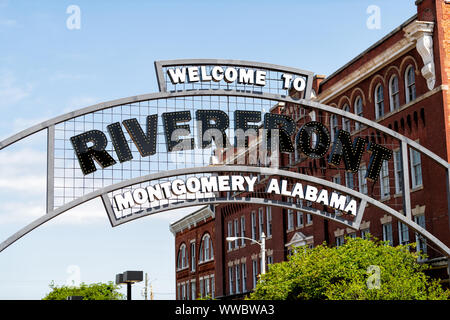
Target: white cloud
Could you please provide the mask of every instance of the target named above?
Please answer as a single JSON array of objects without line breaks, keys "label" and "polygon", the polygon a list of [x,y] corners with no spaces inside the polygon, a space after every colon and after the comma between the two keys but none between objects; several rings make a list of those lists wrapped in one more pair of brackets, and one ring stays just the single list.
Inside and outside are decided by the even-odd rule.
[{"label": "white cloud", "polygon": [[0,107],[10,107],[26,98],[31,94],[32,88],[31,84],[18,84],[14,76],[10,73],[5,73],[0,76]]},{"label": "white cloud", "polygon": [[28,193],[37,193],[41,194],[43,192],[40,190],[45,190],[46,180],[45,176],[41,176],[29,175],[31,176],[20,177],[8,178],[0,177],[0,189],[5,189],[17,191],[25,191]]},{"label": "white cloud", "polygon": [[94,199],[63,213],[59,217],[55,218],[53,223],[56,225],[85,225],[83,224],[109,223],[108,217],[102,202],[99,197]]},{"label": "white cloud", "polygon": [[[15,179],[27,179],[27,178],[40,180],[46,176],[45,167],[46,169],[46,159],[47,155],[46,152],[39,151],[27,148],[23,149],[11,151],[7,150],[1,150],[0,155],[0,179],[9,180],[13,184]],[[43,174],[37,174],[40,170]]]},{"label": "white cloud", "polygon": [[45,214],[45,207],[40,203],[31,201],[29,202],[21,202],[1,202],[0,208],[1,208],[0,220],[0,224],[26,223],[30,223],[41,216]]},{"label": "white cloud", "polygon": [[[16,20],[12,19],[0,19],[0,27],[4,27],[9,28],[18,26],[18,24]],[[1,4],[0,6],[1,8]]]},{"label": "white cloud", "polygon": [[85,96],[82,96],[78,97],[74,97],[70,99],[69,100],[65,109],[64,107],[63,113],[65,113],[73,111],[73,110],[83,108],[94,104],[98,102],[98,99],[94,97]]},{"label": "white cloud", "polygon": [[18,117],[20,118],[15,118],[13,121],[13,131],[16,132],[26,129],[32,126],[40,123],[44,121],[48,120],[48,117],[28,118],[22,118]]},{"label": "white cloud", "polygon": [[86,74],[79,74],[60,72],[58,72],[56,73],[50,77],[50,80],[55,81],[63,80],[76,81],[92,78],[92,75]]},{"label": "white cloud", "polygon": [[[0,224],[8,223],[23,222],[29,223],[40,216],[45,214],[46,184],[46,152],[26,148],[12,151],[4,150],[0,151]],[[55,223],[60,224],[87,224],[104,223],[108,221],[107,214],[100,199],[96,198],[64,213],[55,219]],[[201,207],[188,207],[159,213],[146,217],[148,219],[156,219],[165,221],[169,224],[180,219]]]}]

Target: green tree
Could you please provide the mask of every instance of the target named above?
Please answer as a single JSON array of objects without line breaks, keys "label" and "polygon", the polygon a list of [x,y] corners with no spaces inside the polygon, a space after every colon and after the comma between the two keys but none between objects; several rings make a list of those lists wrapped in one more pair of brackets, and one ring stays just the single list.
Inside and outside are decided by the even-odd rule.
[{"label": "green tree", "polygon": [[418,254],[409,250],[412,245],[393,247],[382,241],[367,240],[359,238],[352,239],[348,238],[343,246],[329,248],[324,244],[312,249],[308,248],[298,247],[288,261],[272,265],[267,273],[262,276],[250,298],[256,300],[262,299],[285,300],[316,299],[349,300],[403,300],[450,299],[450,290],[444,290],[436,279],[432,280],[424,272],[429,266],[417,262]]},{"label": "green tree", "polygon": [[52,282],[49,286],[52,291],[46,295],[42,300],[66,300],[68,296],[83,296],[83,300],[124,300],[124,295],[118,292],[119,286],[112,283],[114,282],[89,284],[81,283],[79,287],[75,287],[63,285],[59,287]]}]

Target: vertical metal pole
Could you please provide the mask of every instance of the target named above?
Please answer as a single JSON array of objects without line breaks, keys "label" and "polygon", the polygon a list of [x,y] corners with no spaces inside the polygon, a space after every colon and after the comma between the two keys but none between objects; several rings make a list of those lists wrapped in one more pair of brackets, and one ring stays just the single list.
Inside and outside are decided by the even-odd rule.
[{"label": "vertical metal pole", "polygon": [[127,300],[130,301],[131,301],[131,300],[132,296],[131,298],[132,293],[131,288],[132,284],[131,282],[127,282]]},{"label": "vertical metal pole", "polygon": [[55,126],[54,125],[47,127],[47,182],[46,205],[46,213],[53,211],[54,207],[54,159],[55,153],[54,155],[55,149]]},{"label": "vertical metal pole", "polygon": [[264,232],[262,232],[261,237],[261,255],[262,263],[261,270],[261,274],[265,274],[266,272],[266,250],[265,246],[266,236]]},{"label": "vertical metal pole", "polygon": [[403,180],[403,205],[404,213],[408,219],[412,219],[411,208],[410,187],[409,174],[408,151],[408,147],[406,142],[402,140],[401,143],[401,160]]},{"label": "vertical metal pole", "polygon": [[145,274],[145,287],[144,292],[145,300],[147,300],[148,284],[148,277],[146,272]]}]

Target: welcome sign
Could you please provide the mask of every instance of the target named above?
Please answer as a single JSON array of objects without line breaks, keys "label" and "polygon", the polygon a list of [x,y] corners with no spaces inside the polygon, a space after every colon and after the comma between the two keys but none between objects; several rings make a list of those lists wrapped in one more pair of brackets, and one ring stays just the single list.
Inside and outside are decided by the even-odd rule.
[{"label": "welcome sign", "polygon": [[[371,196],[342,184],[337,180],[330,181],[312,174],[294,163],[309,160],[310,165],[320,164],[322,170],[332,170],[354,174],[373,185],[377,181],[384,162],[392,160],[392,148],[374,139],[369,139],[365,130],[372,130],[396,140],[402,151],[402,164],[408,173],[407,149],[412,147],[447,167],[447,162],[415,142],[377,123],[343,110],[312,101],[312,72],[294,68],[264,63],[235,60],[207,59],[186,59],[154,62],[159,92],[127,97],[82,108],[45,121],[16,134],[0,142],[0,150],[43,130],[47,131],[47,182],[46,213],[1,243],[0,252],[37,227],[70,209],[96,198],[101,198],[108,217],[113,227],[148,215],[179,208],[185,208],[208,204],[230,203],[280,207],[310,213],[342,224],[355,230],[359,229],[367,204],[371,205],[403,222],[450,255],[450,250],[431,234],[412,221],[409,192],[403,192],[404,214]],[[330,116],[339,116],[366,129],[355,132],[329,127]],[[409,190],[409,180],[404,176],[404,190]],[[359,173],[364,160],[364,175]]]}]

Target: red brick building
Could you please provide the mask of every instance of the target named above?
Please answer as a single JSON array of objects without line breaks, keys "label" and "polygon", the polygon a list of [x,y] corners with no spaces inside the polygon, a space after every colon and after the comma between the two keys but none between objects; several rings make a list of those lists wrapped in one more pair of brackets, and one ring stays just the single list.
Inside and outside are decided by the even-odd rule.
[{"label": "red brick building", "polygon": [[[447,161],[450,156],[450,94],[448,89],[450,77],[450,2],[445,0],[417,0],[417,14],[328,77],[315,75],[312,100],[348,111],[377,122],[419,143]],[[259,240],[262,232],[266,234],[267,264],[281,262],[287,258],[291,246],[305,245],[314,246],[325,242],[330,245],[341,245],[347,236],[365,237],[368,232],[379,239],[388,240],[393,245],[416,242],[418,247],[428,255],[428,262],[432,264],[440,277],[448,282],[448,262],[437,250],[405,225],[374,207],[367,206],[359,232],[314,215],[279,208],[237,204],[217,205],[213,211],[205,208],[173,224],[171,228],[175,236],[177,260],[177,299],[191,298],[196,295],[182,293],[183,284],[194,282],[205,293],[205,281],[200,284],[200,279],[213,280],[208,286],[216,297],[237,297],[252,290],[261,271],[261,247],[247,240],[225,241],[226,236],[243,236]],[[379,178],[376,182],[370,182],[363,178],[369,163],[368,155],[364,156],[358,173],[354,174],[328,164],[325,158],[313,160],[294,153],[282,155],[281,166],[286,169],[314,176],[344,185],[376,199],[401,212],[403,208],[401,166],[398,142],[374,130],[346,118],[279,102],[271,111],[292,116],[296,120],[298,128],[306,122],[314,120],[326,124],[333,138],[339,128],[348,131],[355,136],[384,145],[393,151],[393,159],[383,163]],[[450,247],[449,214],[446,193],[446,181],[435,177],[445,177],[445,171],[428,158],[411,148],[408,155],[410,174],[410,196],[414,221]],[[188,249],[185,255],[195,259],[196,253],[191,253],[190,248],[198,250],[204,234],[209,234],[213,240],[210,247],[214,249],[214,259],[204,264],[198,264],[194,271],[181,264],[183,245]],[[255,191],[264,197],[265,177],[259,177],[260,183]]]},{"label": "red brick building", "polygon": [[215,216],[213,207],[206,206],[188,215],[174,223],[170,227],[170,231],[175,235],[176,259],[176,269],[177,299],[192,299],[205,296],[215,297],[215,278],[214,243],[215,231],[214,220]]}]

